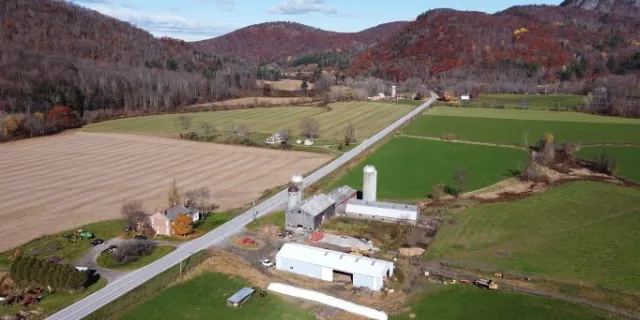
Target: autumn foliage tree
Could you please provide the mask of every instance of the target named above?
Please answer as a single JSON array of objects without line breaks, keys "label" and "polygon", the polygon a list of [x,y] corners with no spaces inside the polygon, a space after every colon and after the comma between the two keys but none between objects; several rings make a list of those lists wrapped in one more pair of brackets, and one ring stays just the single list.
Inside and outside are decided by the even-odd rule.
[{"label": "autumn foliage tree", "polygon": [[181,236],[185,236],[193,232],[193,226],[191,218],[183,213],[180,213],[172,223],[172,228],[174,233]]},{"label": "autumn foliage tree", "polygon": [[75,124],[75,116],[71,108],[67,106],[59,105],[52,108],[47,114],[47,119],[50,124],[59,129],[72,128]]}]

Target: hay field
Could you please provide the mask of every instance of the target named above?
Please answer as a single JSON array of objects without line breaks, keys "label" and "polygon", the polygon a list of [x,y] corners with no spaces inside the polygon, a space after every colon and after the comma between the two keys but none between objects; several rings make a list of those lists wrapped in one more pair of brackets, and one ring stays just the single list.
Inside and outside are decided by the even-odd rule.
[{"label": "hay field", "polygon": [[584,147],[575,153],[576,156],[587,160],[597,160],[603,152],[617,161],[617,175],[639,182],[640,182],[640,147],[636,146],[591,146],[589,147]]},{"label": "hay field", "polygon": [[620,144],[624,143],[640,145],[640,120],[633,119],[597,116],[584,114],[547,111],[530,111],[458,108],[436,108],[414,121],[405,131],[406,134],[419,136],[440,137],[444,135],[454,134],[456,139],[463,140],[516,145],[523,145],[526,135],[529,144],[533,144],[544,136],[546,132],[553,133],[557,142],[569,142],[579,144],[588,144],[609,143]]},{"label": "hay field", "polygon": [[197,108],[228,108],[230,109],[244,107],[260,107],[283,106],[287,105],[309,103],[314,99],[305,97],[289,98],[265,97],[246,97],[244,98],[233,99],[209,103],[197,104],[189,107],[196,109]]},{"label": "hay field", "polygon": [[119,218],[121,204],[130,199],[142,199],[148,211],[163,207],[166,193],[174,177],[182,189],[210,187],[212,201],[221,205],[222,209],[241,206],[259,197],[264,190],[286,183],[292,174],[308,172],[328,161],[329,157],[316,153],[289,152],[184,141],[151,137],[114,134],[99,134],[75,131],[55,136],[25,140],[0,145],[0,162],[3,173],[0,177],[0,251],[4,251],[41,235],[59,232],[91,222]]},{"label": "hay field", "polygon": [[516,202],[479,205],[457,213],[439,231],[435,242],[429,246],[427,259],[444,259],[472,267],[483,266],[500,272],[531,275],[558,279],[626,292],[640,292],[640,252],[638,248],[640,236],[640,192],[636,189],[595,182],[573,182]]},{"label": "hay field", "polygon": [[[401,105],[365,102],[330,103],[330,109],[319,107],[284,107],[262,108],[192,113],[193,129],[198,130],[199,123],[206,122],[211,123],[220,131],[230,130],[233,124],[244,124],[249,126],[252,131],[269,135],[286,128],[292,129],[294,136],[300,135],[300,121],[305,118],[314,118],[320,123],[320,140],[342,140],[348,123],[351,122],[357,127],[358,139],[365,139],[407,113],[415,107],[407,105]],[[180,129],[178,119],[180,115],[176,114],[165,115],[147,116],[101,122],[85,126],[83,130],[92,132],[123,133],[154,135],[168,137],[179,137]]]}]

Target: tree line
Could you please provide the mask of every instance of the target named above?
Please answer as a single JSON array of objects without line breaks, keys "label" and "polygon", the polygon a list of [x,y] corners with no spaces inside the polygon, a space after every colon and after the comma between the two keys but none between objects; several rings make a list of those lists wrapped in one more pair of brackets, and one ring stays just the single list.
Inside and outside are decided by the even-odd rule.
[{"label": "tree line", "polygon": [[87,271],[80,271],[70,265],[64,264],[58,264],[44,260],[42,260],[32,257],[26,257],[19,255],[13,262],[10,270],[11,278],[16,282],[24,286],[32,285],[36,285],[44,287],[49,286],[56,289],[61,289],[70,291],[83,289],[89,285],[92,279]]}]

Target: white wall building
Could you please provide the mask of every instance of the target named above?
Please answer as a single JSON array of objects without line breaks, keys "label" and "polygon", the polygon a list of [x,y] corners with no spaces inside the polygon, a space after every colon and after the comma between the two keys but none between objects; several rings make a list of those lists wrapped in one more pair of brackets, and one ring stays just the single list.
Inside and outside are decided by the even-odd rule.
[{"label": "white wall building", "polygon": [[413,205],[390,203],[384,202],[370,201],[354,199],[350,199],[347,203],[345,211],[345,216],[352,218],[374,220],[385,222],[391,222],[404,221],[411,224],[416,224],[417,222],[420,211],[418,207]]},{"label": "white wall building", "polygon": [[393,275],[394,266],[392,262],[353,255],[335,251],[298,244],[290,243],[285,243],[276,255],[276,268],[279,270],[294,273],[300,275],[327,281],[333,281],[334,271],[350,274],[352,275],[352,282],[355,287],[365,287],[377,291],[381,290],[384,283],[384,279]]}]

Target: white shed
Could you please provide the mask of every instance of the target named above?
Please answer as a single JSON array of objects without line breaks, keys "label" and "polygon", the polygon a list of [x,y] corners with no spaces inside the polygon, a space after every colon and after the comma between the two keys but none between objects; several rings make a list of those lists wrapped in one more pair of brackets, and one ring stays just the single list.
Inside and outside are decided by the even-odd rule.
[{"label": "white shed", "polygon": [[376,220],[384,222],[396,222],[401,220],[416,225],[419,214],[419,208],[413,205],[390,203],[384,202],[370,201],[355,199],[350,199],[347,203],[345,213],[347,217],[363,219]]},{"label": "white shed", "polygon": [[276,268],[279,270],[294,273],[300,275],[327,281],[333,281],[334,271],[351,275],[354,287],[365,287],[377,291],[381,290],[384,283],[384,279],[393,275],[394,266],[392,262],[364,257],[305,245],[290,243],[285,243],[276,255]]}]

